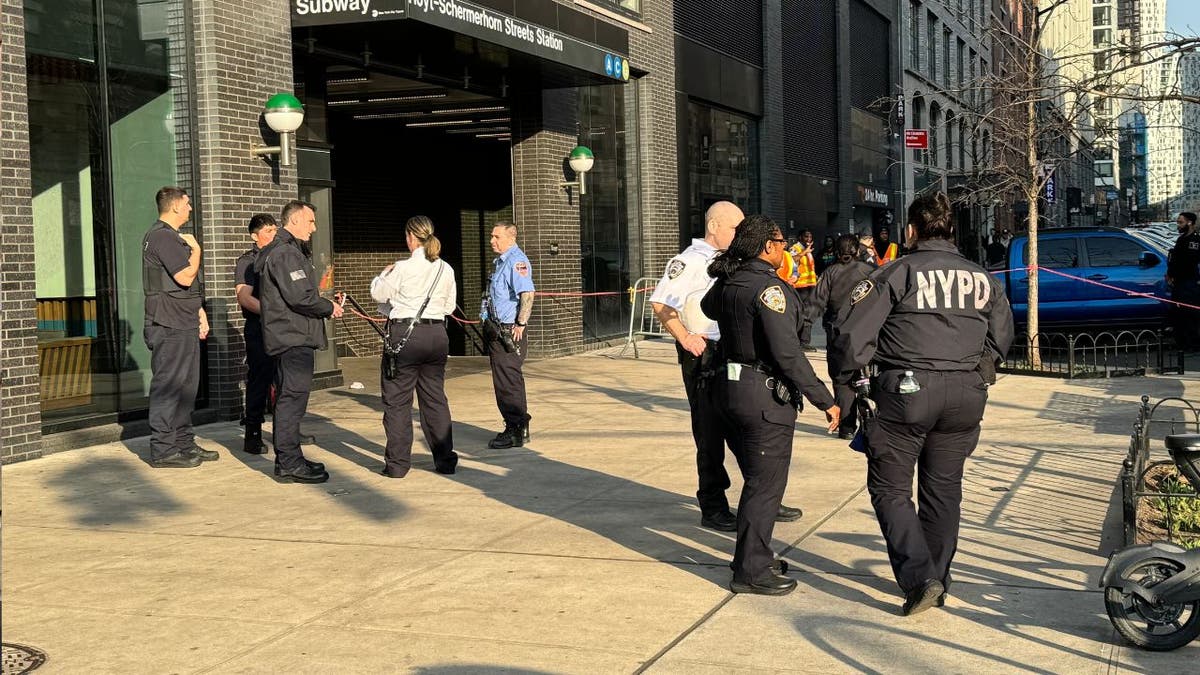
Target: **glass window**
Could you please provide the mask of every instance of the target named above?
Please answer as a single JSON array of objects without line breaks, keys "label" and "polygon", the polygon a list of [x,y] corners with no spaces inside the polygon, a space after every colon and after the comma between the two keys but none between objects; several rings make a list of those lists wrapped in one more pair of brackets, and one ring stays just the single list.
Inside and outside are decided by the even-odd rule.
[{"label": "glass window", "polygon": [[[43,420],[52,425],[68,417],[83,417],[146,408],[149,377],[149,354],[142,337],[143,303],[140,239],[156,220],[155,192],[165,184],[190,188],[191,165],[184,0],[26,0],[25,12],[38,329]],[[103,33],[97,29],[96,16],[103,17]],[[104,34],[103,50],[97,41]]]},{"label": "glass window", "polygon": [[690,236],[703,237],[704,230],[703,214],[714,201],[727,200],[736,204],[749,214],[758,210],[757,149],[757,128],[753,119],[714,108],[689,100],[688,142],[690,225]]},{"label": "glass window", "polygon": [[[1077,241],[1072,238],[1059,238],[1057,239],[1043,239],[1038,241],[1038,265],[1044,267],[1052,269],[1062,269],[1078,267],[1078,254]],[[1029,250],[1027,241],[1024,253],[1024,260],[1029,261]]]},{"label": "glass window", "polygon": [[597,0],[599,4],[615,6],[625,13],[640,16],[640,12],[641,0]]},{"label": "glass window", "polygon": [[1119,237],[1088,237],[1085,241],[1090,267],[1098,267],[1139,266],[1141,252],[1146,250],[1144,246],[1134,241]]},{"label": "glass window", "polygon": [[942,43],[943,47],[942,60],[942,82],[945,87],[951,87],[951,32],[948,26],[943,31],[943,39]]},{"label": "glass window", "polygon": [[937,48],[938,20],[935,14],[930,11],[927,15],[927,72],[931,79],[936,78],[937,68]]},{"label": "glass window", "polygon": [[910,53],[911,69],[915,71],[920,71],[920,29],[919,25],[920,21],[921,7],[919,2],[913,0],[910,4]]},{"label": "glass window", "polygon": [[641,233],[636,201],[638,179],[636,155],[637,148],[635,124],[627,124],[627,120],[636,120],[635,85],[616,84],[580,88],[580,144],[589,147],[595,156],[594,168],[588,173],[588,193],[580,198],[581,228],[581,269],[583,293],[616,293],[612,295],[589,296],[583,299],[584,340],[591,341],[606,339],[620,334],[628,328],[629,306],[624,292],[641,273],[641,262],[630,257],[641,250]]}]

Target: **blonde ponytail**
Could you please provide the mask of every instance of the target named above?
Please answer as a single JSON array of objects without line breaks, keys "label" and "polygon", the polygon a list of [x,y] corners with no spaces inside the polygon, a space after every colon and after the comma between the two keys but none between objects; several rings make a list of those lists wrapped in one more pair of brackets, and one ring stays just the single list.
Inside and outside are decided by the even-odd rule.
[{"label": "blonde ponytail", "polygon": [[442,246],[440,241],[434,234],[433,222],[426,216],[419,215],[409,218],[404,229],[421,243],[426,259],[432,263],[439,259]]}]

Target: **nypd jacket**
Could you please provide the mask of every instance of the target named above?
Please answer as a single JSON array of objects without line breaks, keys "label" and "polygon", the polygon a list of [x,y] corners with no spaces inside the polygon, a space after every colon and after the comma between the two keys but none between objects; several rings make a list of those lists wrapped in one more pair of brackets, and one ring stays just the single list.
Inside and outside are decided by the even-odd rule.
[{"label": "nypd jacket", "polygon": [[815,289],[812,299],[807,308],[811,320],[821,319],[823,325],[831,325],[836,322],[837,318],[850,304],[852,290],[863,280],[868,278],[877,268],[859,260],[853,259],[848,263],[836,262],[830,265],[822,272]]},{"label": "nypd jacket", "polygon": [[919,241],[917,249],[877,270],[851,290],[851,303],[830,336],[829,367],[837,382],[849,383],[857,370],[874,361],[883,369],[906,369],[940,371],[968,371],[976,369],[984,358],[997,359],[1006,354],[1014,338],[1012,311],[1000,282],[979,266],[965,259],[952,243],[942,240]]},{"label": "nypd jacket", "polygon": [[763,366],[786,379],[820,410],[828,410],[834,403],[833,396],[817,376],[804,354],[799,337],[802,320],[802,309],[799,297],[787,282],[782,281],[769,263],[759,259],[747,260],[727,279],[718,279],[700,303],[705,315],[718,321],[721,337],[722,355],[727,361]]},{"label": "nypd jacket", "polygon": [[323,320],[333,314],[333,303],[319,295],[314,271],[311,263],[300,247],[300,242],[288,231],[280,229],[272,243],[260,251],[252,267],[259,278],[255,293],[260,302],[264,346],[268,354],[276,355],[292,347],[324,348],[327,344]]}]

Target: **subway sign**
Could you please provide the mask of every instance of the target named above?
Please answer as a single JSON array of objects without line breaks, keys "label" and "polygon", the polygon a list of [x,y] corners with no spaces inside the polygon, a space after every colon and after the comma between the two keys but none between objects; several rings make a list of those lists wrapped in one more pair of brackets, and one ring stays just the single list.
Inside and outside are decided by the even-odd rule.
[{"label": "subway sign", "polygon": [[319,26],[405,19],[414,20],[594,73],[601,74],[618,81],[628,81],[630,76],[628,57],[551,28],[464,0],[292,0],[292,26],[297,27]]}]

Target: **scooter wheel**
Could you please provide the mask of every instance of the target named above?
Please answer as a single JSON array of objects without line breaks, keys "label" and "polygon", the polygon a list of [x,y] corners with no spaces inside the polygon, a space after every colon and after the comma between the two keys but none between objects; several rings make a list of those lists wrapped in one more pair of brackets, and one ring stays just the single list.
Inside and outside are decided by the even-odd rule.
[{"label": "scooter wheel", "polygon": [[[1122,592],[1121,587],[1111,586],[1105,589],[1106,611],[1114,627],[1126,640],[1139,647],[1154,651],[1169,651],[1184,646],[1200,635],[1200,601],[1155,606],[1146,602],[1135,594]],[[1121,572],[1120,577],[1150,588],[1182,570],[1176,562],[1158,558],[1149,558],[1132,563]]]}]

